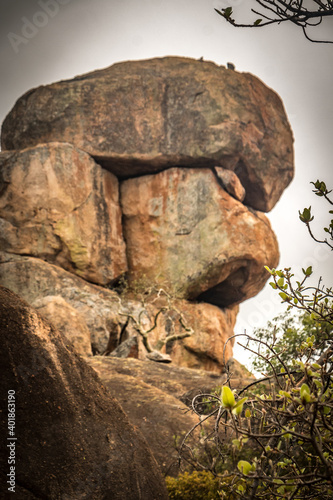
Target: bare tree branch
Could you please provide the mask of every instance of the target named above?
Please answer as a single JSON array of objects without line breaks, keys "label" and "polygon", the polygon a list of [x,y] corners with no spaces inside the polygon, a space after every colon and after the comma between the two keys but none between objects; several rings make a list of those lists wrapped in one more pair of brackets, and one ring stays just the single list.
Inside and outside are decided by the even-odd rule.
[{"label": "bare tree branch", "polygon": [[[274,24],[280,24],[285,22],[289,22],[301,28],[306,38],[310,41],[316,43],[333,43],[333,40],[318,40],[311,37],[308,32],[309,28],[313,28],[320,25],[325,18],[333,17],[333,3],[329,0],[309,0],[306,5],[302,0],[256,0],[257,4],[263,9],[261,10],[251,9],[251,12],[259,17],[251,22],[244,23],[236,21],[233,17],[232,7],[217,9],[214,10],[225,19],[231,26],[246,28],[255,28],[262,27]],[[309,4],[312,8],[308,9]]]}]

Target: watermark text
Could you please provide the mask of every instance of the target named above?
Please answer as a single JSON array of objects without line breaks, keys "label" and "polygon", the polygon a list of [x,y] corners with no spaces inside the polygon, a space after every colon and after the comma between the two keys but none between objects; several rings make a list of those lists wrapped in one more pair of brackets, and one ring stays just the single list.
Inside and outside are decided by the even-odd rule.
[{"label": "watermark text", "polygon": [[8,434],[7,438],[8,458],[8,463],[9,469],[7,475],[7,479],[8,489],[11,493],[15,493],[15,489],[16,481],[15,483],[16,473],[16,439],[17,441],[16,432],[16,407],[15,390],[8,390]]},{"label": "watermark text", "polygon": [[66,5],[72,0],[39,0],[38,3],[41,9],[35,12],[30,18],[24,17],[21,18],[22,22],[20,33],[9,32],[7,35],[9,41],[15,53],[18,53],[21,45],[26,45],[30,40],[36,36],[40,29],[46,26],[51,18],[54,18],[58,13],[61,5]]}]

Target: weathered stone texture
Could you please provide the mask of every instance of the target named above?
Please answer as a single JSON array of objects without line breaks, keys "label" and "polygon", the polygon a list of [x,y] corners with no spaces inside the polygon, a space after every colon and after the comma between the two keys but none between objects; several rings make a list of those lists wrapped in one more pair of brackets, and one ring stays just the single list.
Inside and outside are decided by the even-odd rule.
[{"label": "weathered stone texture", "polygon": [[[110,499],[119,500],[167,500],[168,496],[158,465],[141,433],[132,426],[119,404],[102,384],[95,372],[68,346],[64,337],[54,329],[20,298],[8,290],[0,287],[0,328],[1,340],[0,363],[4,376],[0,378],[1,394],[8,394],[9,389],[15,392],[15,409],[16,421],[15,434],[18,438],[16,449],[16,481],[22,491],[30,494],[30,498],[47,498],[51,500],[88,498],[96,500]],[[6,485],[8,466],[8,417],[7,398],[2,398],[0,416],[1,444],[0,451],[1,479]]]},{"label": "weathered stone texture", "polygon": [[58,330],[63,333],[66,337],[73,345],[77,353],[83,356],[87,356],[92,355],[92,345],[90,332],[84,319],[80,313],[73,307],[61,296],[51,296],[53,295],[44,297],[33,302],[33,306],[37,309],[39,313],[49,321]]},{"label": "weathered stone texture", "polygon": [[126,241],[130,280],[134,283],[145,280],[159,283],[187,299],[199,299],[222,307],[240,302],[257,294],[268,280],[264,265],[275,267],[279,258],[277,241],[267,218],[261,213],[248,208],[229,195],[219,184],[213,172],[209,169],[195,169],[173,168],[156,174],[127,180],[121,183],[121,200],[124,224],[123,228]]},{"label": "weathered stone texture", "polygon": [[[149,343],[152,348],[170,356],[172,362],[179,366],[198,369],[203,369],[211,372],[222,373],[226,368],[226,363],[232,355],[233,342],[228,340],[232,335],[238,311],[238,306],[232,306],[222,309],[207,303],[191,303],[185,300],[176,300],[167,307],[165,302],[146,304],[145,309],[145,322],[142,326],[147,330],[151,329],[156,319],[156,326],[149,334]],[[179,340],[175,340],[161,346],[166,337],[179,335]],[[135,310],[131,304],[132,310],[138,319],[140,311],[139,307]],[[140,359],[145,359],[146,355],[141,347]],[[181,338],[187,332],[186,328],[190,330],[190,336]]]},{"label": "weathered stone texture", "polygon": [[[160,349],[160,345],[169,333],[181,334],[185,332],[180,319],[193,330],[192,336],[169,344],[161,351],[170,355],[173,362],[181,366],[205,369],[214,372],[221,373],[225,368],[223,353],[224,344],[232,334],[238,307],[232,306],[222,310],[209,304],[191,304],[184,301],[173,301],[169,308],[164,309],[166,302],[143,303],[137,298],[119,297],[115,292],[88,283],[76,276],[58,267],[45,262],[39,259],[5,254],[0,252],[0,283],[18,294],[34,307],[66,336],[73,344],[78,353],[85,355],[109,353],[115,355],[129,356],[146,359],[147,352],[142,343],[142,338],[136,329],[132,318],[137,321],[143,331],[149,330],[154,324],[157,317],[156,326],[149,334],[149,343],[153,349]],[[126,351],[126,342],[131,343],[133,338],[137,338],[138,345]],[[232,343],[229,343],[225,353],[225,362],[232,354]]]},{"label": "weathered stone texture", "polygon": [[89,153],[118,176],[125,177],[151,173],[172,166],[179,165],[191,167],[202,166],[222,166],[235,171],[246,190],[245,204],[266,212],[273,207],[293,177],[293,137],[280,97],[251,74],[232,71],[213,63],[178,57],[125,62],[69,80],[31,90],[20,98],[5,120],[2,129],[2,150],[20,149],[43,142],[61,141],[71,143]]},{"label": "weathered stone texture", "polygon": [[[88,341],[93,353],[103,353],[110,340],[113,350],[118,344],[118,335],[125,318],[118,316],[119,308],[119,299],[115,292],[88,283],[82,279],[56,266],[36,258],[26,257],[0,253],[0,283],[19,295],[31,305],[37,308],[41,308],[41,312],[72,341],[76,349],[82,350],[81,336],[86,350]],[[82,321],[81,327],[77,329],[75,336],[69,324],[60,324],[61,320],[58,316],[56,307],[51,310],[50,304],[46,310],[47,303],[62,302],[63,300],[67,303],[70,310],[74,309],[78,316]],[[89,329],[89,335],[88,339],[85,325]]]},{"label": "weathered stone texture", "polygon": [[127,267],[124,243],[122,233],[118,181],[114,175],[100,167],[85,153],[68,144],[53,143],[41,145],[12,154],[4,153],[0,155],[0,223],[1,229],[0,242],[3,250],[16,254],[36,256],[56,264],[90,281],[101,284],[106,284],[126,271]]},{"label": "weathered stone texture", "polygon": [[214,167],[213,171],[215,172],[220,183],[223,188],[232,196],[238,201],[243,202],[246,195],[245,189],[242,185],[238,177],[232,170],[228,170],[221,167]]},{"label": "weathered stone texture", "polygon": [[[180,442],[185,435],[198,421],[195,415],[187,411],[188,409],[179,399],[169,394],[160,388],[128,374],[117,372],[109,358],[102,357],[92,357],[87,361],[97,372],[103,383],[117,400],[128,415],[131,423],[142,432],[163,474],[179,473],[179,456],[175,446],[176,441]],[[141,362],[134,360],[140,363],[151,363],[151,374],[155,371],[156,363],[150,362]],[[168,377],[168,372],[164,375]],[[160,378],[155,375],[155,379]]]},{"label": "weathered stone texture", "polygon": [[[170,364],[153,363],[148,361],[140,361],[132,358],[124,359],[109,357],[94,356],[87,359],[87,363],[96,370],[103,383],[118,400],[128,415],[131,423],[140,429],[150,446],[155,457],[163,472],[169,474],[179,474],[178,463],[178,454],[174,446],[176,438],[181,439],[198,420],[192,412],[186,412],[184,404],[191,406],[193,397],[203,393],[208,394],[218,392],[227,379],[227,375],[214,373],[209,371],[185,368]],[[253,381],[253,376],[243,367],[237,363],[233,363],[230,382],[232,389],[244,387],[245,383]],[[187,466],[183,461],[182,466]],[[192,443],[197,446],[197,442]]]},{"label": "weathered stone texture", "polygon": [[[223,360],[224,345],[232,334],[239,303],[257,294],[269,278],[263,266],[277,267],[279,255],[277,242],[268,220],[262,212],[271,210],[293,177],[293,137],[280,97],[252,75],[228,70],[213,63],[178,57],[126,62],[68,80],[30,90],[19,99],[3,123],[0,161],[0,283],[21,295],[57,327],[82,355],[100,354],[147,359],[147,350],[141,338],[149,329],[150,358],[156,360],[156,351],[161,359],[189,367],[202,368],[220,373],[232,354],[232,342],[228,343]],[[165,302],[147,298],[151,290],[161,287],[172,298],[173,304],[164,295]],[[184,338],[184,320],[192,332]]]}]

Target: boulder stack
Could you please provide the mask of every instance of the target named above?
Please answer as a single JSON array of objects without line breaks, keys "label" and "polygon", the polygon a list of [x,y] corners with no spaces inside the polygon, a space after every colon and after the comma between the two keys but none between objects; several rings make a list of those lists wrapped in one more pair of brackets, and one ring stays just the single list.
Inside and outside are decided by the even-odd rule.
[{"label": "boulder stack", "polygon": [[[271,210],[293,177],[293,137],[282,103],[278,95],[252,75],[229,70],[213,63],[177,57],[120,63],[105,69],[29,91],[17,101],[2,125],[0,164],[0,283],[21,295],[66,334],[83,355],[126,352],[143,359],[149,350],[159,350],[179,365],[221,372],[232,351],[230,341],[223,353],[223,346],[232,334],[239,303],[257,294],[268,279],[262,266],[276,267],[279,257],[277,241],[264,212]],[[135,336],[140,340],[136,349],[119,349],[120,344]]]}]

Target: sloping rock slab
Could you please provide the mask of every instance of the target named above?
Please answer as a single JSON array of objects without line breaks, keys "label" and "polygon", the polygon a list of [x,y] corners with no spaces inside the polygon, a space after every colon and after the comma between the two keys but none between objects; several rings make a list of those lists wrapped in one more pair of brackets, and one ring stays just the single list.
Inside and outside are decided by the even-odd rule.
[{"label": "sloping rock slab", "polygon": [[293,177],[293,140],[291,131],[280,97],[251,74],[232,71],[213,63],[178,57],[168,57],[157,59],[125,62],[69,80],[30,90],[19,99],[3,123],[2,132],[2,150],[21,149],[43,142],[69,142],[91,154],[99,162],[118,176],[129,177],[155,172],[175,165],[190,166],[223,166],[235,171],[246,191],[245,204],[262,211],[271,210]]},{"label": "sloping rock slab", "polygon": [[[175,446],[186,433],[198,422],[198,418],[191,412],[187,412],[184,403],[189,407],[194,396],[204,393],[208,394],[217,390],[226,382],[226,375],[199,370],[184,368],[169,364],[165,365],[154,363],[150,361],[142,361],[131,358],[123,359],[108,357],[95,356],[87,359],[87,363],[95,369],[103,382],[120,403],[128,415],[131,423],[138,427],[145,437],[163,473],[170,475],[178,473],[177,463],[178,455]],[[247,380],[251,380],[251,373],[232,368],[238,378],[232,377],[232,388],[238,388],[246,385]]]},{"label": "sloping rock slab", "polygon": [[83,356],[92,355],[91,335],[84,318],[81,314],[62,297],[58,295],[53,296],[51,295],[37,300],[33,302],[34,307],[38,310],[40,314],[52,323],[60,332],[64,333],[67,339],[71,341],[77,353]]},{"label": "sloping rock slab", "polygon": [[215,388],[225,382],[226,378],[225,374],[210,372],[203,370],[199,370],[176,366],[172,364],[160,364],[149,361],[143,361],[131,358],[123,359],[105,356],[93,356],[95,357],[85,358],[88,364],[96,369],[101,379],[104,381],[108,379],[110,374],[122,376],[130,376],[146,384],[156,388],[180,400],[183,394],[188,391],[195,388],[199,390],[203,387]]},{"label": "sloping rock slab", "polygon": [[[0,382],[2,395],[15,390],[15,434],[17,438],[15,472],[17,485],[39,498],[70,500],[75,499],[152,500],[168,498],[163,479],[157,464],[140,432],[134,429],[116,400],[112,398],[95,373],[66,343],[62,335],[48,325],[36,312],[9,290],[0,288],[0,328],[2,343],[0,362],[3,374]],[[2,397],[1,410],[1,434],[0,461],[3,481],[8,470],[8,412],[6,399]]]},{"label": "sloping rock slab", "polygon": [[261,290],[268,278],[264,265],[275,267],[279,259],[278,244],[269,222],[265,215],[248,208],[228,194],[219,183],[214,173],[208,168],[192,169],[172,168],[154,175],[149,175],[123,181],[121,185],[121,204],[123,212],[123,229],[126,242],[130,280],[135,284],[144,278],[151,283],[157,283],[168,288],[175,294],[191,300],[198,299],[222,307],[241,302],[255,295]]},{"label": "sloping rock slab", "polygon": [[53,143],[41,145],[12,154],[0,153],[0,242],[2,250],[18,254],[35,256],[56,264],[92,282],[105,285],[128,270],[122,233],[118,180],[114,175],[98,166],[89,155],[68,144]]},{"label": "sloping rock slab", "polygon": [[[124,410],[128,415],[131,423],[141,431],[161,469],[163,474],[172,474],[178,472],[178,454],[176,446],[189,430],[197,423],[197,419],[180,400],[169,394],[160,387],[147,383],[132,375],[125,374],[126,368],[120,373],[116,371],[112,362],[113,358],[97,356],[99,357],[88,358],[87,362],[96,370],[103,383],[114,397],[118,400]],[[156,363],[133,360],[137,363],[150,364],[149,368],[153,373]],[[154,373],[155,380],[159,379],[159,383],[164,382]]]}]

